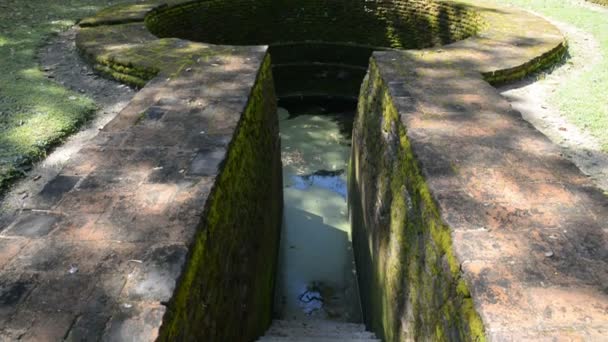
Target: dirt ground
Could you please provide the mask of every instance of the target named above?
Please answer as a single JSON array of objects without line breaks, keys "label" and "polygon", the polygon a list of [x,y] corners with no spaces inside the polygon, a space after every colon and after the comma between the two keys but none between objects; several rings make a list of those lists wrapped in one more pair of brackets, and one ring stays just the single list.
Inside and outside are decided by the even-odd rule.
[{"label": "dirt ground", "polygon": [[523,117],[554,142],[562,148],[563,155],[572,161],[602,189],[608,192],[608,154],[602,151],[598,142],[585,131],[570,123],[562,115],[557,107],[548,100],[560,84],[565,83],[597,65],[602,58],[598,42],[589,34],[573,26],[552,20],[545,17],[560,29],[567,37],[570,51],[575,51],[572,57],[548,73],[512,84],[498,88],[499,92],[508,99],[514,108],[522,113]]}]

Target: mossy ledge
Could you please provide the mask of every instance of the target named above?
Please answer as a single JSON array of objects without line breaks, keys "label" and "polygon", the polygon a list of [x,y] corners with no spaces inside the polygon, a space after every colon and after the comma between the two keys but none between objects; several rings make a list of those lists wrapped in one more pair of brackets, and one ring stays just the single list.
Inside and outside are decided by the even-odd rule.
[{"label": "mossy ledge", "polygon": [[[366,62],[373,50],[398,49],[429,49],[442,45],[454,61],[471,60],[470,68],[481,72],[491,84],[502,84],[516,80],[551,65],[565,54],[567,44],[559,32],[545,21],[526,12],[513,8],[506,8],[492,3],[466,0],[461,2],[405,0],[381,2],[358,1],[345,3],[317,0],[296,6],[292,3],[265,0],[252,5],[251,0],[227,1],[189,1],[173,0],[165,4],[151,0],[134,5],[120,5],[109,8],[81,21],[82,30],[78,36],[77,45],[84,55],[93,61],[97,70],[108,76],[140,88],[160,71],[175,70],[187,62],[187,53],[174,54],[172,50],[175,39],[158,39],[171,37],[216,44],[271,44],[278,96],[299,96],[324,92],[332,96],[356,98],[356,92],[363,75],[358,69],[367,67]],[[338,67],[334,62],[344,50],[357,57]],[[313,74],[313,84],[293,85],[291,79]],[[249,36],[237,28],[245,23],[257,29],[246,31],[256,35]],[[306,25],[293,25],[305,18]],[[281,21],[273,20],[281,12]],[[544,32],[538,38],[533,32]],[[360,20],[352,20],[354,13]]]},{"label": "mossy ledge", "polygon": [[[418,340],[544,340],[559,336],[575,339],[601,340],[606,328],[583,317],[595,317],[604,322],[608,265],[605,251],[608,198],[570,162],[566,160],[555,145],[521,117],[471,65],[470,60],[453,61],[444,51],[426,52],[413,51],[401,52],[374,52],[360,96],[358,113],[353,132],[353,153],[349,174],[349,187],[354,246],[366,323],[387,341]],[[559,319],[552,315],[557,310],[561,311]]]},{"label": "mossy ledge", "polygon": [[478,13],[471,6],[451,1],[403,0],[381,1],[349,0],[313,0],[297,2],[278,0],[237,0],[233,1],[192,1],[170,6],[160,6],[150,12],[145,18],[146,27],[157,37],[172,37],[208,43],[227,45],[269,45],[299,42],[319,42],[348,43],[382,48],[417,49],[448,44],[475,35],[483,23]]},{"label": "mossy ledge", "polygon": [[355,101],[372,51],[388,49],[418,49],[449,44],[475,35],[483,25],[481,18],[471,7],[464,4],[448,1],[397,0],[391,1],[339,0],[285,1],[267,0],[238,0],[234,1],[195,1],[169,6],[158,7],[145,17],[145,24],[154,35],[163,38],[172,37],[207,43],[238,45],[264,44],[270,46],[270,52],[273,58],[273,73],[279,98],[292,97],[316,97],[321,96],[347,98]]},{"label": "mossy ledge", "polygon": [[483,323],[474,308],[468,287],[461,274],[460,265],[453,252],[450,229],[443,221],[412,151],[406,132],[387,87],[379,73],[373,58],[368,74],[362,86],[357,115],[353,131],[353,147],[349,171],[349,202],[353,228],[353,239],[363,306],[367,324],[386,341],[424,340],[451,341],[485,341]]},{"label": "mossy ledge", "polygon": [[282,193],[280,151],[275,98],[269,56],[263,64],[243,115],[206,205],[202,221],[190,250],[189,259],[164,319],[158,340],[164,341],[187,340],[212,341],[252,341],[263,333],[271,322],[272,304],[282,210]]}]

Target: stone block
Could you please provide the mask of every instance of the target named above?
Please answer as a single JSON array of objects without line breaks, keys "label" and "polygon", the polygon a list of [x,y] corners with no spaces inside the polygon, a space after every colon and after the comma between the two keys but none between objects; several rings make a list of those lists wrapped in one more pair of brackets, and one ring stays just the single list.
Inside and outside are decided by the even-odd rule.
[{"label": "stone block", "polygon": [[154,341],[158,336],[158,330],[164,314],[166,310],[165,306],[155,305],[137,305],[125,306],[123,305],[118,312],[114,313],[110,319],[103,335],[100,341]]},{"label": "stone block", "polygon": [[12,225],[1,234],[5,236],[36,238],[40,238],[50,233],[54,229],[60,221],[61,217],[51,214],[35,212],[25,212],[20,215]]},{"label": "stone block", "polygon": [[201,176],[213,176],[217,174],[219,170],[219,166],[224,159],[226,155],[226,151],[223,147],[210,150],[203,150],[197,153],[193,160],[192,160],[187,174]]},{"label": "stone block", "polygon": [[179,277],[185,264],[187,250],[184,246],[176,245],[160,245],[152,247],[143,259],[141,264],[137,265],[134,271],[129,278],[124,290],[124,295],[127,301],[168,302],[173,294],[174,289],[176,285],[176,281]]}]

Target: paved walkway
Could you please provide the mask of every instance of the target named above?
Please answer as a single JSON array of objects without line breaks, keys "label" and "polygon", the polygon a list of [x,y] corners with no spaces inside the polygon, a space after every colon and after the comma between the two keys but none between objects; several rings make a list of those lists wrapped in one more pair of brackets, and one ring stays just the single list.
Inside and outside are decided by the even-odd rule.
[{"label": "paved walkway", "polygon": [[132,102],[68,163],[57,176],[46,184],[40,193],[27,199],[20,211],[6,214],[1,218],[4,223],[0,238],[0,340],[60,340],[65,337],[71,340],[105,339],[114,341],[124,339],[153,340],[166,309],[163,304],[171,299],[176,280],[180,276],[187,252],[199,224],[200,216],[236,127],[246,106],[266,49],[254,47],[237,49],[191,65],[173,78],[157,78],[136,95]]}]

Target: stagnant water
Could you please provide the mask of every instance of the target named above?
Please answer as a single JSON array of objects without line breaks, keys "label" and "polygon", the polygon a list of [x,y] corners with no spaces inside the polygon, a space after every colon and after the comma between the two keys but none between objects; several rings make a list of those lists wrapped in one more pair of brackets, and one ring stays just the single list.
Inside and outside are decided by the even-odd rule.
[{"label": "stagnant water", "polygon": [[283,319],[304,319],[309,318],[356,322],[361,322],[361,313],[351,241],[351,233],[347,210],[346,185],[346,172],[350,152],[353,110],[324,108],[312,105],[297,105],[278,109],[282,150],[284,193],[284,219],[282,231],[275,303],[276,315]]}]

